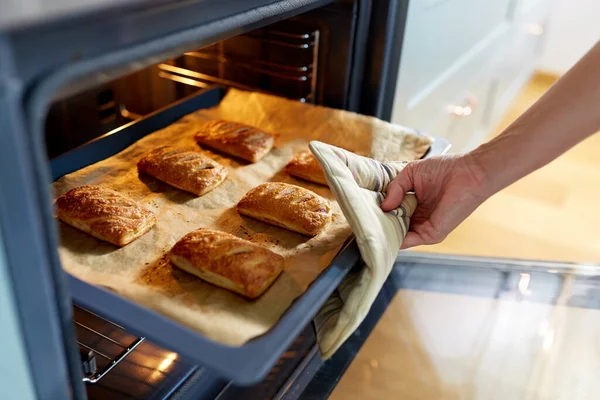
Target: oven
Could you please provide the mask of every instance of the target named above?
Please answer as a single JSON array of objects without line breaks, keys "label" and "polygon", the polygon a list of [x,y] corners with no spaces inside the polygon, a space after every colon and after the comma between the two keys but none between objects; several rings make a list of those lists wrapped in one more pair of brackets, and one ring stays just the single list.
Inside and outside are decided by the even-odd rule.
[{"label": "oven", "polygon": [[[268,357],[267,370],[236,371],[236,357],[255,357],[270,350],[263,345],[241,355],[212,352],[210,347],[197,349],[191,358],[167,344],[187,336],[175,329],[155,340],[127,318],[138,318],[141,310],[110,302],[110,294],[64,275],[56,252],[57,240],[47,182],[119,152],[140,137],[195,110],[217,105],[229,88],[267,93],[306,103],[357,112],[390,120],[396,74],[388,72],[397,70],[406,3],[389,1],[257,1],[211,1],[130,3],[110,6],[97,4],[72,15],[49,14],[40,21],[6,21],[2,44],[2,120],[10,127],[1,140],[8,157],[2,157],[2,166],[12,165],[17,174],[2,178],[2,237],[14,300],[23,353],[38,360],[27,376],[38,398],[143,399],[175,398],[216,399],[298,398],[323,364],[318,352],[310,315],[302,316],[292,338],[278,333],[278,345]],[[355,244],[349,243],[336,259],[334,283],[361,260]],[[445,151],[449,145],[440,139],[428,154]],[[103,312],[118,309],[124,313],[114,318]],[[364,324],[374,326],[377,315]],[[298,315],[307,313],[295,303]]]},{"label": "oven", "polygon": [[[193,111],[218,105],[229,88],[268,93],[301,102],[356,112],[386,120],[391,118],[408,1],[258,0],[235,1],[201,0],[164,2],[131,0],[118,3],[89,1],[74,10],[58,3],[47,9],[41,6],[30,14],[16,9],[13,20],[4,20],[0,43],[0,117],[3,131],[0,137],[1,159],[0,192],[2,200],[0,211],[0,256],[6,325],[6,343],[14,360],[15,387],[24,388],[20,398],[61,399],[286,399],[327,397],[375,325],[394,293],[395,281],[387,282],[362,326],[327,363],[319,357],[311,318],[319,304],[297,301],[294,305],[294,335],[275,329],[276,349],[263,342],[240,354],[215,348],[207,341],[104,290],[86,285],[63,273],[57,251],[57,237],[48,182],[117,153],[146,134],[164,126]],[[362,263],[355,244],[349,241],[328,270],[329,283],[339,283],[345,274]],[[438,137],[426,157],[447,152],[449,143]],[[321,304],[335,287],[313,285],[307,293],[319,292]],[[244,361],[264,357],[258,369],[242,368]],[[145,331],[139,326],[152,326],[157,330]]]}]

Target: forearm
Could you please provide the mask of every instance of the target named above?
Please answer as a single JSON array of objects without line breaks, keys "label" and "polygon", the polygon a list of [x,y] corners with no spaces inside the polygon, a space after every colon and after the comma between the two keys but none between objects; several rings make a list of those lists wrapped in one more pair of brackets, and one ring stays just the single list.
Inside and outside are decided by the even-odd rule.
[{"label": "forearm", "polygon": [[472,151],[469,155],[482,169],[485,189],[490,195],[500,190],[551,161],[587,137],[600,130],[600,41],[589,52],[539,100],[518,119],[496,138]]}]

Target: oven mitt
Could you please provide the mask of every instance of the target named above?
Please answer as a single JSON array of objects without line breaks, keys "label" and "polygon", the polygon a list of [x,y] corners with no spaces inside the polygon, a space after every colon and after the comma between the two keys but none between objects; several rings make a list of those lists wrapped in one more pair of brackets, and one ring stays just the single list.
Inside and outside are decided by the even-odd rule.
[{"label": "oven mitt", "polygon": [[322,307],[314,319],[317,337],[322,357],[326,359],[332,356],[335,352],[358,327],[366,316],[389,274],[394,264],[401,244],[409,228],[409,219],[417,205],[417,198],[411,194],[405,196],[399,208],[390,212],[383,212],[380,208],[387,186],[400,171],[406,166],[408,162],[381,162],[354,154],[337,147],[313,140],[309,146],[325,172],[327,181],[356,237],[356,241],[365,265],[360,271],[349,273],[343,281]]}]

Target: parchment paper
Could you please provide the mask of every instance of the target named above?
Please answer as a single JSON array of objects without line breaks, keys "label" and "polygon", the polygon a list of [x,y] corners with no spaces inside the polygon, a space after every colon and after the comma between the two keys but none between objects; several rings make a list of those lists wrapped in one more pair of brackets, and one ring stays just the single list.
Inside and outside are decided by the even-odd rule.
[{"label": "parchment paper", "polygon": [[[308,105],[263,94],[246,92],[231,89],[218,107],[192,113],[173,124],[149,135],[112,157],[65,176],[53,184],[54,196],[58,197],[74,187],[86,184],[102,185],[116,190],[138,201],[156,214],[158,221],[155,228],[122,249],[98,240],[63,223],[59,223],[61,239],[59,253],[64,269],[81,280],[107,288],[135,302],[159,312],[223,344],[238,346],[270,329],[290,305],[329,264],[351,232],[337,204],[328,188],[289,177],[282,169],[297,151],[306,149],[308,141],[314,139],[329,143],[381,160],[402,160],[419,158],[428,150],[430,140],[408,133],[402,128],[376,119],[342,111]],[[194,196],[137,172],[136,162],[146,152],[158,146],[167,144],[199,151],[193,137],[197,127],[210,120],[219,118],[250,124],[278,134],[276,147],[258,163],[251,164],[204,149],[206,154],[229,168],[229,175],[226,181],[215,190],[201,197]],[[253,301],[207,283],[170,265],[165,257],[166,252],[185,234],[201,227],[218,229],[266,246],[285,257],[285,270],[263,296]],[[328,229],[314,239],[238,215],[235,204],[250,189],[266,181],[279,181],[298,184],[332,200],[335,216]]]}]

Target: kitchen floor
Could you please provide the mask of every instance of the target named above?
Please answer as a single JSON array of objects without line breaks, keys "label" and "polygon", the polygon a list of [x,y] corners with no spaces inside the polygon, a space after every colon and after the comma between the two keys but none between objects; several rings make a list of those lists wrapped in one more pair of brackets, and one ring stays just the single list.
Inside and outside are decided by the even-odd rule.
[{"label": "kitchen floor", "polygon": [[[595,343],[594,335],[600,333],[600,311],[557,307],[456,295],[450,295],[404,290],[397,294],[377,326],[330,397],[334,400],[351,399],[444,399],[573,398],[575,385],[585,389],[594,388],[596,395],[600,392],[595,378],[585,382],[586,371],[600,374],[600,357],[591,353],[600,351],[579,343]],[[416,249],[416,251],[500,257],[600,263],[600,156],[600,135],[595,135],[577,146],[549,165],[502,191],[487,201],[441,244]],[[486,309],[496,320],[506,318],[510,325],[494,343],[522,343],[525,336],[543,335],[545,350],[525,359],[521,351],[513,344],[494,354],[469,354],[461,359],[453,359],[446,355],[467,342],[464,327],[479,323],[476,314],[479,309]],[[523,112],[551,86],[553,80],[544,76],[535,76],[515,101],[495,135]],[[424,329],[443,320],[449,313],[461,315],[460,323],[444,325],[457,327],[455,332],[441,332],[436,328]],[[569,347],[546,346],[547,338],[557,317],[560,324],[562,339]],[[494,339],[489,332],[480,333],[475,327],[470,337],[477,348]],[[585,321],[585,328],[564,332],[564,318],[574,321]],[[537,306],[545,308],[530,312],[552,316],[543,321],[530,318],[525,310]],[[512,318],[520,313],[521,317],[513,327]],[[425,308],[423,316],[414,310]]]}]

